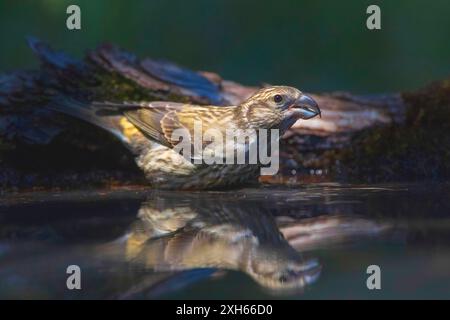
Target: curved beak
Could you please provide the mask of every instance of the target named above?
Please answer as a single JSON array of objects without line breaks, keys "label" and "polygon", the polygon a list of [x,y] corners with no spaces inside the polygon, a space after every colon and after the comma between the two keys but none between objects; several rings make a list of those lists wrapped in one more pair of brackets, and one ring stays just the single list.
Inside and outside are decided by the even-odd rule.
[{"label": "curved beak", "polygon": [[292,107],[296,109],[298,115],[299,113],[299,117],[306,120],[306,119],[310,119],[318,115],[321,117],[321,112],[319,107],[315,100],[310,97],[311,96],[305,95],[304,94],[299,98],[297,99],[296,103]]}]

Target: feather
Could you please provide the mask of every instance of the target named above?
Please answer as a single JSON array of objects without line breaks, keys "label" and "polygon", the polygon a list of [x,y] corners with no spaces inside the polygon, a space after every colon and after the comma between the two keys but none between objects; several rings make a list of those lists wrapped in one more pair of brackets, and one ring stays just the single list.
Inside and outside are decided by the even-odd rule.
[{"label": "feather", "polygon": [[[200,133],[202,138],[206,131],[212,129],[216,130],[225,136],[227,128],[233,128],[234,110],[237,108],[233,106],[225,107],[190,105],[171,102],[153,102],[149,103],[129,102],[123,103],[97,102],[95,103],[99,108],[96,114],[121,113],[146,136],[165,146],[172,148],[176,146],[180,141],[172,136],[175,130],[182,130],[190,135],[191,146],[194,142],[195,125],[199,125]],[[202,147],[208,145],[211,141],[202,141]]]}]

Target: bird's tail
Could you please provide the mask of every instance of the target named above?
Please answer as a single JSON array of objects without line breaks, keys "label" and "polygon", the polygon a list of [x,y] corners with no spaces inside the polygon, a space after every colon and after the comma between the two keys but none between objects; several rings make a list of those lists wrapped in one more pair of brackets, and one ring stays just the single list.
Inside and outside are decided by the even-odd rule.
[{"label": "bird's tail", "polygon": [[89,123],[99,127],[109,132],[121,141],[128,149],[134,153],[139,153],[146,141],[141,132],[132,125],[121,112],[120,108],[105,108],[98,104],[87,101],[78,100],[67,96],[60,96],[53,99],[47,106],[47,108],[52,110]]}]

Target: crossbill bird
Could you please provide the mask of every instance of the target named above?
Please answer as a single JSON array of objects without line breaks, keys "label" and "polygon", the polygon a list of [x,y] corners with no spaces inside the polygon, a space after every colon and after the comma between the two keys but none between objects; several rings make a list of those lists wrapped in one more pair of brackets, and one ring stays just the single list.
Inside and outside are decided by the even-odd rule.
[{"label": "crossbill bird", "polygon": [[[220,163],[207,164],[195,162],[196,153],[189,158],[180,153],[176,148],[180,141],[172,135],[178,131],[195,134],[195,124],[201,124],[201,135],[212,129],[224,136],[231,131],[239,132],[248,130],[273,129],[279,130],[279,137],[299,119],[310,119],[320,114],[320,109],[314,100],[297,89],[285,86],[274,86],[261,89],[237,106],[206,106],[169,102],[129,102],[123,103],[97,102],[86,104],[66,99],[55,100],[49,107],[55,110],[88,122],[104,129],[118,137],[135,156],[136,163],[152,186],[165,189],[206,189],[236,186],[256,182],[261,164],[242,163],[238,164]],[[201,147],[206,147],[203,140]]]}]

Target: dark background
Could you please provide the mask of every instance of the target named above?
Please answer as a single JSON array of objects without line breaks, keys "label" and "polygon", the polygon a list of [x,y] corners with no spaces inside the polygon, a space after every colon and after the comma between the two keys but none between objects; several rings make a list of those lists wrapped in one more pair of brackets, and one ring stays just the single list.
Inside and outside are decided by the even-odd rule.
[{"label": "dark background", "polygon": [[[210,0],[171,0],[96,1],[34,0],[0,0],[0,71],[37,67],[37,63],[25,42],[26,35],[34,35],[78,57],[87,50],[105,41],[113,42],[141,56],[169,59],[193,69],[214,71],[226,78],[246,84],[268,83],[294,85],[306,91],[348,90],[360,93],[373,93],[414,89],[434,80],[447,77],[450,73],[450,0],[416,0],[376,1],[354,0],[341,1],[317,0],[312,1]],[[366,27],[366,7],[371,4],[379,4],[382,11],[382,31],[369,31]],[[66,27],[66,7],[71,4],[80,4],[82,15],[82,31],[69,31]]]}]

